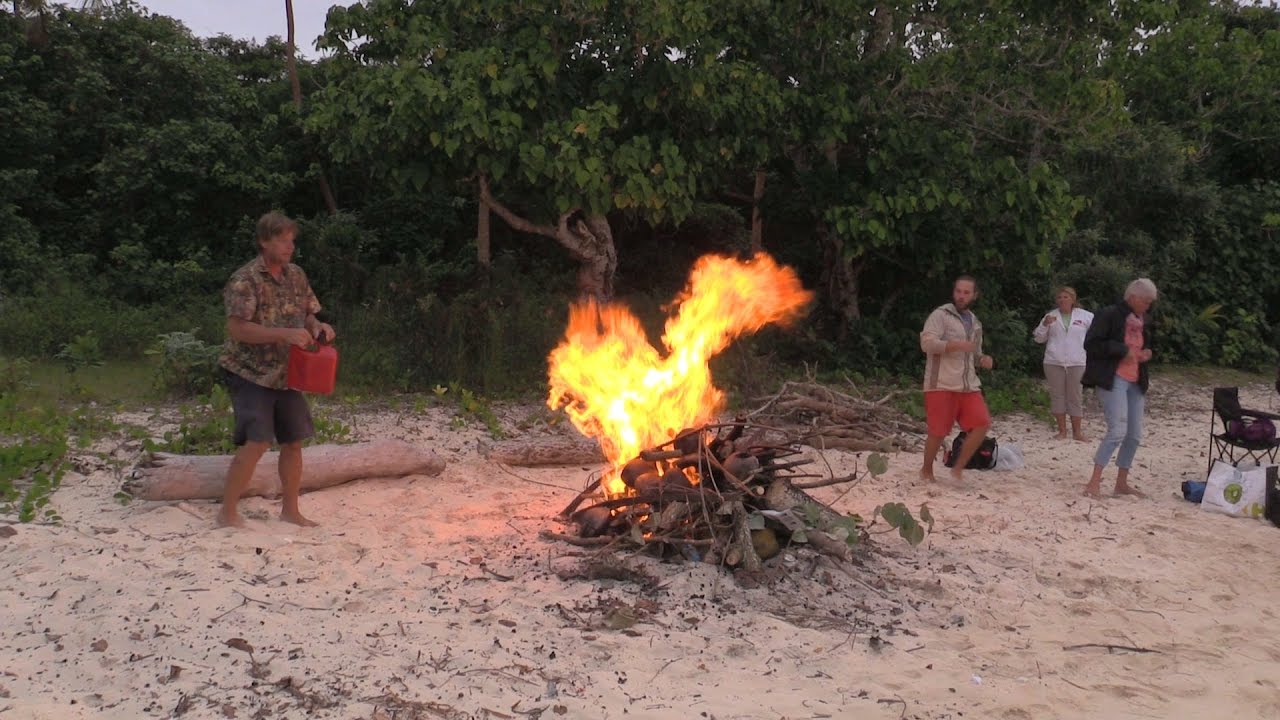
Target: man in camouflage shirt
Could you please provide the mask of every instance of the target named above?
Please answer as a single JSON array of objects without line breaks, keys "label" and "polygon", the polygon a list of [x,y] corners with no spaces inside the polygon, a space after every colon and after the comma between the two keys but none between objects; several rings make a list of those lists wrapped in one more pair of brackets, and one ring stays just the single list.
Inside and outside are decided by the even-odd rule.
[{"label": "man in camouflage shirt", "polygon": [[309,346],[319,339],[331,342],[335,335],[333,328],[315,317],[321,308],[302,269],[291,263],[297,231],[296,223],[279,212],[264,214],[256,225],[255,242],[260,254],[235,272],[224,289],[228,338],[219,362],[225,370],[235,416],[234,442],[239,448],[228,469],[218,525],[242,527],[245,523],[237,511],[238,501],[252,477],[258,461],[274,441],[280,443],[279,470],[283,496],[281,520],[310,527],[316,524],[302,515],[298,505],[302,471],[302,442],[315,434],[308,405],[301,392],[287,388],[288,345]]}]

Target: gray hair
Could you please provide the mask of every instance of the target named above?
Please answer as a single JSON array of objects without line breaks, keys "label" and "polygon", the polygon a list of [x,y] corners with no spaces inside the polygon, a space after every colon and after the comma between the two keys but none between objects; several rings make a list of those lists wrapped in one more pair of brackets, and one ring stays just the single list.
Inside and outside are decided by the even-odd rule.
[{"label": "gray hair", "polygon": [[1127,300],[1135,297],[1156,301],[1158,293],[1154,282],[1147,278],[1140,278],[1131,282],[1127,287],[1124,294],[1124,299]]}]

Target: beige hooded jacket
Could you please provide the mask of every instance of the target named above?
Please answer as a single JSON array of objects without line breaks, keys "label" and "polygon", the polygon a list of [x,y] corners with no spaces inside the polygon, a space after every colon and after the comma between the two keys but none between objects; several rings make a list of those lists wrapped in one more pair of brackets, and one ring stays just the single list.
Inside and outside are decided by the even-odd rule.
[{"label": "beige hooded jacket", "polygon": [[[971,312],[972,330],[967,332],[959,312],[951,302],[935,308],[928,318],[920,335],[921,350],[926,354],[926,365],[923,388],[925,392],[942,390],[946,391],[967,392],[980,390],[981,385],[976,372],[978,361],[982,356],[982,326],[976,315]],[[946,343],[956,340],[968,340],[977,343],[974,352],[945,352]]]}]

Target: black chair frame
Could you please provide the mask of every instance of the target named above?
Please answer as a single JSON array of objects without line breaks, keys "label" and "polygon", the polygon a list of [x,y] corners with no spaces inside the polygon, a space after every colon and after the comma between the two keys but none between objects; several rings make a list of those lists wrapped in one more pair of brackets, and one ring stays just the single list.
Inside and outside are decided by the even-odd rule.
[{"label": "black chair frame", "polygon": [[1280,421],[1280,414],[1240,407],[1238,387],[1214,388],[1209,451],[1208,472],[1214,460],[1225,460],[1234,465],[1249,459],[1258,466],[1275,464],[1280,448],[1280,438],[1263,441],[1248,441],[1229,435],[1230,424],[1234,419],[1247,423],[1264,417],[1275,422]]}]

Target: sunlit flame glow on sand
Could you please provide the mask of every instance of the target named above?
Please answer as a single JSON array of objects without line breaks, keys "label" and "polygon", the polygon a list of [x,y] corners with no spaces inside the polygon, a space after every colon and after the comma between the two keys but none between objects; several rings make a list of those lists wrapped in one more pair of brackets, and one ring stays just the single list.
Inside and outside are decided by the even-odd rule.
[{"label": "sunlit flame glow on sand", "polygon": [[638,319],[625,306],[590,301],[572,305],[564,340],[549,354],[549,406],[553,409],[564,407],[575,426],[585,435],[597,438],[612,469],[603,483],[607,492],[620,494],[624,489],[615,471],[641,450],[668,441],[680,430],[708,422],[722,409],[724,393],[713,385],[708,362],[734,339],[771,323],[788,324],[800,316],[812,297],[791,268],[781,266],[767,254],[759,253],[747,261],[712,255],[701,257],[694,265],[685,288],[676,299],[662,338],[665,355],[650,344]]}]

